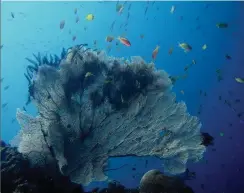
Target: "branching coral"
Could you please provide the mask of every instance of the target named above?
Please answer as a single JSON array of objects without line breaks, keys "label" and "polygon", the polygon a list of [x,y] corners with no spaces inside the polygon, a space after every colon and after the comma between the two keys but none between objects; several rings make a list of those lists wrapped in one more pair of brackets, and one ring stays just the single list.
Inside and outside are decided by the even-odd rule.
[{"label": "branching coral", "polygon": [[[38,68],[36,77],[33,81],[33,95],[32,99],[38,110],[39,116],[31,117],[18,109],[17,118],[22,128],[20,138],[19,151],[27,154],[35,149],[36,152],[45,152],[47,156],[57,161],[62,173],[70,177],[73,182],[87,184],[95,180],[103,180],[107,178],[103,171],[109,157],[130,156],[155,156],[163,159],[165,171],[175,174],[184,172],[187,160],[197,161],[202,158],[205,148],[202,144],[200,129],[201,125],[197,117],[190,116],[187,112],[185,103],[175,101],[175,94],[171,92],[172,83],[167,73],[162,70],[156,70],[153,64],[148,64],[139,57],[133,57],[129,60],[110,57],[106,56],[104,52],[96,52],[89,50],[82,46],[76,46],[70,50],[60,64],[58,69],[52,66],[43,65]],[[31,137],[24,137],[29,133]],[[164,135],[159,134],[164,131]]]},{"label": "branching coral", "polygon": [[26,67],[26,73],[24,73],[25,78],[27,79],[29,88],[28,90],[29,94],[27,103],[25,104],[29,104],[31,100],[31,97],[33,97],[34,93],[33,94],[34,90],[33,80],[35,74],[37,73],[40,66],[45,65],[51,66],[55,68],[58,68],[61,61],[61,60],[65,58],[66,54],[66,52],[64,48],[63,47],[60,57],[55,54],[56,55],[50,55],[48,60],[48,56],[46,55],[42,57],[40,53],[36,54],[38,55],[33,54],[35,60],[29,59],[31,58],[26,58],[27,61],[31,63],[31,64]]}]

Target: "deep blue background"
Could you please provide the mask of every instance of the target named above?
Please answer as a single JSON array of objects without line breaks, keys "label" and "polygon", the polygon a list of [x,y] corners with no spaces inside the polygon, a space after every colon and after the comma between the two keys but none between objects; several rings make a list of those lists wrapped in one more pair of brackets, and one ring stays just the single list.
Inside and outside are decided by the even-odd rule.
[{"label": "deep blue background", "polygon": [[[156,45],[161,45],[155,66],[166,70],[170,75],[183,75],[185,66],[190,64],[193,59],[198,63],[190,68],[186,79],[178,81],[173,89],[176,93],[178,100],[185,100],[190,114],[197,116],[202,120],[202,130],[208,132],[215,137],[215,145],[207,149],[204,160],[200,163],[189,164],[189,169],[196,172],[196,179],[187,182],[198,193],[243,193],[244,149],[244,126],[233,110],[224,104],[224,100],[232,101],[233,107],[238,113],[244,111],[244,84],[237,83],[233,78],[238,77],[244,77],[244,21],[244,2],[132,2],[127,28],[119,25],[125,24],[130,2],[126,2],[124,11],[122,15],[116,14],[116,2],[74,2],[70,3],[64,2],[27,2],[23,3],[11,2],[1,2],[1,42],[4,46],[1,51],[1,77],[5,78],[1,86],[1,103],[9,102],[8,107],[1,110],[1,133],[4,140],[9,141],[15,136],[19,128],[17,121],[12,123],[17,108],[23,106],[27,97],[27,83],[23,75],[27,63],[24,57],[31,57],[33,52],[50,53],[59,54],[62,47],[68,47],[80,43],[88,43],[92,48],[95,39],[99,49],[106,49],[108,44],[104,40],[107,35],[120,36],[125,35],[132,43],[132,47],[119,46],[119,51],[113,41],[110,55],[122,57],[141,55],[146,61],[150,62],[152,52]],[[162,161],[150,158],[148,168],[144,168],[146,158],[137,159],[131,158],[109,160],[109,167],[114,168],[125,164],[129,164],[119,170],[109,172],[109,178],[117,180],[130,187],[136,187],[142,175],[149,169],[162,168]],[[178,46],[178,42],[187,42],[193,47],[192,51],[186,55]],[[218,29],[215,24],[219,22],[226,22],[230,26],[226,29]],[[217,82],[216,72],[218,68],[222,70],[223,81]],[[89,22],[84,19],[89,12],[95,15],[94,21]],[[74,13],[74,8],[78,8],[79,24],[75,23],[76,17]],[[65,20],[65,26],[63,30],[59,29],[60,20]],[[27,111],[32,113],[36,112],[33,106],[28,106]],[[175,5],[176,9],[174,14],[170,14],[171,5]],[[110,32],[110,25],[116,19],[114,30]],[[199,95],[200,90],[206,91],[207,97]],[[170,47],[174,47],[173,54],[169,56],[168,51]],[[208,48],[204,52],[201,48],[203,44],[207,44]],[[226,61],[225,54],[229,54],[233,58]],[[199,105],[202,105],[202,113],[198,115]],[[233,104],[235,99],[241,99],[240,103]],[[92,186],[103,185],[105,183],[93,183]],[[10,85],[8,90],[4,91],[3,86]],[[73,43],[72,36],[76,35],[77,39]],[[148,7],[148,13],[144,15],[145,8]],[[15,14],[15,18],[11,18],[11,12]],[[139,38],[141,34],[145,35],[143,39]],[[132,171],[131,167],[136,167],[136,171]],[[180,90],[184,90],[185,95],[181,94]],[[221,94],[223,100],[218,100]],[[224,136],[220,136],[220,132],[224,133]],[[200,187],[204,183],[204,190]]]}]

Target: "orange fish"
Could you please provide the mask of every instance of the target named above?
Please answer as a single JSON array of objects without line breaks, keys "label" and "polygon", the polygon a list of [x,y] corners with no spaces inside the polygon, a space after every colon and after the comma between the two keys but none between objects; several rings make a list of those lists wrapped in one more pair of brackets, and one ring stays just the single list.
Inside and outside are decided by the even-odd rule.
[{"label": "orange fish", "polygon": [[63,29],[65,25],[65,21],[63,19],[60,23],[60,29]]},{"label": "orange fish", "polygon": [[120,43],[124,44],[124,45],[129,47],[130,45],[131,47],[131,44],[129,40],[125,38],[121,37],[118,37],[118,39],[120,42]]},{"label": "orange fish", "polygon": [[155,61],[156,58],[160,47],[159,46],[155,46],[157,47],[153,50],[152,55],[152,57]]}]

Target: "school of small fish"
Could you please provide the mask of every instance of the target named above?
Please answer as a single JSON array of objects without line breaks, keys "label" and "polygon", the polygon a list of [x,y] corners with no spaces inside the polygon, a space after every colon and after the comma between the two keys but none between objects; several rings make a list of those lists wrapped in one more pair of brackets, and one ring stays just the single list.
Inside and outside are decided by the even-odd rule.
[{"label": "school of small fish", "polygon": [[[138,38],[141,43],[152,37],[142,31],[136,32],[136,37],[131,35],[128,31],[131,27],[130,21],[133,16],[131,10],[133,7],[134,3],[127,1],[118,1],[112,10],[116,15],[108,26],[109,34],[104,34],[102,40],[93,38],[93,46],[98,50],[99,45],[103,43],[106,44],[106,50],[108,53],[112,50],[119,51],[123,49],[129,49],[142,46],[136,42],[139,42],[131,37]],[[165,49],[163,43],[158,42],[157,44],[154,43],[147,52],[153,62],[155,62],[160,59],[166,54],[172,58],[178,50],[185,55],[191,55],[195,50],[199,50],[203,53],[206,53],[210,51],[212,47],[209,42],[203,42],[197,45],[193,44],[189,39],[180,39],[182,40],[177,40]],[[81,7],[72,8],[73,22],[87,33],[89,33],[89,27],[98,24],[96,23],[100,16],[90,10],[88,13]],[[239,123],[244,125],[244,112],[238,112],[235,105],[240,103],[242,101],[237,98],[233,100],[226,99],[226,96],[218,95],[217,100],[225,105],[231,111],[236,114],[239,120]],[[199,59],[193,56],[190,61],[182,68],[182,75],[171,75],[170,78],[173,84],[181,80],[188,78],[191,70],[195,65],[199,65]],[[57,22],[56,28],[63,34],[67,29],[70,39],[74,42],[78,42],[82,37],[72,29],[69,29],[69,21],[67,21],[63,18]],[[179,14],[180,8],[176,3],[167,8],[167,13],[172,17],[176,17],[179,22],[185,21],[187,16]],[[143,7],[142,14],[144,14],[139,17],[146,22],[151,18],[147,15],[151,11],[151,7],[158,4],[154,1],[146,1]],[[220,31],[231,27],[228,22],[221,21],[213,25],[213,29]],[[244,70],[241,75],[232,77],[232,81],[244,88]],[[220,82],[225,80],[225,72],[219,68],[214,71],[216,77],[216,81]],[[5,79],[1,76],[1,84],[3,92],[8,92],[9,88],[11,90],[10,85],[5,85]],[[16,20],[19,15],[24,15],[24,13],[18,13],[10,12],[9,18],[12,20]],[[224,52],[222,56],[227,62],[232,62],[232,55]],[[207,97],[208,93],[203,89],[198,89],[200,97]],[[183,89],[179,89],[179,92],[183,98],[188,95],[188,92]],[[7,111],[9,103],[4,101],[2,104],[2,110]],[[203,105],[199,104],[197,114],[200,116],[203,110]],[[90,72],[86,72],[85,78],[89,79],[95,76]],[[221,131],[219,134],[220,137],[226,137],[225,133]],[[193,28],[196,30],[200,30],[202,26],[198,25]],[[193,19],[197,21],[201,20],[200,15]],[[5,49],[5,44],[1,44],[1,51]],[[111,79],[104,82],[107,84],[111,83]],[[16,119],[12,118],[10,123],[14,123]],[[228,127],[232,127],[233,123],[228,123]],[[26,111],[26,106],[23,106],[23,110]],[[204,189],[204,184],[201,184],[201,188]],[[155,10],[160,11],[159,6]],[[136,171],[135,166],[131,170]],[[168,133],[163,132],[164,136]],[[105,3],[103,1],[97,3]],[[231,96],[231,92],[229,92],[229,96]],[[206,4],[206,9],[209,7]],[[121,95],[121,100],[124,100]],[[216,149],[211,150],[216,152]],[[154,19],[158,19],[155,16]],[[166,129],[162,130],[166,132]],[[147,166],[147,159],[146,164]]]}]

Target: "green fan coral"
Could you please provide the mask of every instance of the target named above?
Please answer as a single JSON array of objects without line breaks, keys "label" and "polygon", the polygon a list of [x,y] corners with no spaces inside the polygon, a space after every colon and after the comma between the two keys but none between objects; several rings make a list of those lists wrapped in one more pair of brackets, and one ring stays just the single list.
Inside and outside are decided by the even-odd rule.
[{"label": "green fan coral", "polygon": [[[156,70],[153,64],[148,64],[139,57],[133,57],[129,60],[118,58],[109,57],[103,52],[95,52],[82,47],[76,47],[68,51],[66,59],[61,62],[59,69],[43,65],[39,67],[36,78],[33,83],[33,96],[32,101],[36,106],[40,115],[36,117],[31,117],[18,109],[17,118],[22,128],[20,135],[19,151],[27,154],[32,151],[44,154],[51,160],[56,160],[62,173],[69,176],[71,180],[78,183],[87,184],[95,180],[103,180],[107,178],[103,171],[109,157],[128,156],[155,156],[164,160],[165,170],[174,174],[185,172],[186,162],[190,160],[197,161],[201,158],[205,148],[202,144],[200,129],[201,125],[197,117],[189,116],[184,102],[176,103],[175,94],[171,91],[172,83],[167,73],[162,70]],[[167,135],[159,135],[163,128],[167,131]],[[34,164],[38,164],[37,158],[30,157]]]}]

